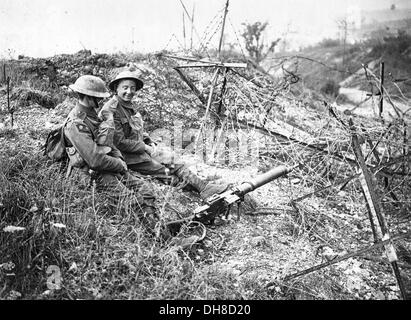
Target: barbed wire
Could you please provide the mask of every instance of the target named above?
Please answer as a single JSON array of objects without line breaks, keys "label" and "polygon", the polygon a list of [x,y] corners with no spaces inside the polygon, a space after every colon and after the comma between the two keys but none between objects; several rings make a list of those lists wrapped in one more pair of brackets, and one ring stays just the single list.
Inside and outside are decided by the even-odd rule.
[{"label": "barbed wire", "polygon": [[[220,27],[222,27],[223,22],[221,18],[219,21],[218,19],[218,24],[216,24],[214,29],[209,29],[211,30],[205,35],[204,43],[201,43],[199,50],[201,51],[202,48],[207,48],[209,44],[216,34],[220,31]],[[208,39],[207,41],[206,39],[208,35],[210,35]],[[213,32],[211,31],[213,30]]]},{"label": "barbed wire", "polygon": [[173,35],[175,34],[172,34],[169,39],[166,43],[166,44],[163,49],[163,51],[166,51],[173,38]]},{"label": "barbed wire", "polygon": [[[193,18],[195,17],[191,17],[191,19],[189,19],[191,23],[191,27],[192,27],[197,37],[201,44],[201,39],[198,32],[196,27],[195,26],[193,22]],[[180,2],[187,16],[190,18],[190,15],[187,10],[182,0],[180,0]],[[211,58],[210,57],[210,56],[207,50],[205,50],[207,57]]]},{"label": "barbed wire", "polygon": [[233,30],[236,37],[237,42],[240,48],[242,55],[244,59],[244,60],[248,60],[247,59],[242,46],[237,33],[235,28],[229,16],[228,18],[229,22]]},{"label": "barbed wire", "polygon": [[345,73],[350,75],[354,75],[356,73],[350,71],[338,69],[338,68],[330,66],[323,62],[315,59],[298,55],[294,55],[290,56],[272,57],[267,57],[266,60],[282,60],[281,64],[282,64],[286,61],[294,58],[299,59],[310,60],[308,61],[314,62],[323,66],[330,70],[336,71],[341,73]]}]

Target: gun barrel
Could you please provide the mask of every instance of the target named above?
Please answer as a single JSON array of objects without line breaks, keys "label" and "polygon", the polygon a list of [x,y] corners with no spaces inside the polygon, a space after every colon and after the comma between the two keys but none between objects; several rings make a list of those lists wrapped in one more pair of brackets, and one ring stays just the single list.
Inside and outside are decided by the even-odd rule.
[{"label": "gun barrel", "polygon": [[292,167],[282,166],[278,166],[254,178],[249,181],[243,182],[238,188],[238,189],[242,195],[243,193],[243,195],[252,191],[267,183],[276,179],[292,171],[296,166]]}]

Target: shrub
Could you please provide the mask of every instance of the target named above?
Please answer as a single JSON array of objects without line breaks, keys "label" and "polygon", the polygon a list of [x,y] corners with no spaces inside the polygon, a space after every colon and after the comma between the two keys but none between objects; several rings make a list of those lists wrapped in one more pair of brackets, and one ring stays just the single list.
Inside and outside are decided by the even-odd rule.
[{"label": "shrub", "polygon": [[327,79],[325,83],[321,86],[320,91],[325,94],[333,97],[337,97],[339,93],[339,86],[334,79]]},{"label": "shrub", "polygon": [[340,45],[340,41],[337,39],[326,38],[319,42],[318,46],[321,47],[326,48],[335,47]]},{"label": "shrub", "polygon": [[385,54],[389,55],[394,54],[401,54],[407,49],[411,46],[411,35],[407,34],[404,30],[398,30],[397,36],[385,36],[384,38],[373,45],[372,54],[378,56]]}]

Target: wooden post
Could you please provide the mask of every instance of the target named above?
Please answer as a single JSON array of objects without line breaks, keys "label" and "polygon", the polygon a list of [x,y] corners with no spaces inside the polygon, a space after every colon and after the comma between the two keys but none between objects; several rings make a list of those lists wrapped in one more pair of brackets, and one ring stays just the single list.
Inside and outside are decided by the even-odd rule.
[{"label": "wooden post", "polygon": [[183,26],[183,32],[184,46],[184,50],[186,50],[186,38],[185,23],[185,15],[183,10],[182,20]]},{"label": "wooden post", "polygon": [[[188,17],[190,22],[191,22],[191,31],[194,31],[198,39],[199,39],[201,42],[200,37],[198,33],[197,30],[194,26],[194,4],[193,7],[193,13],[191,17],[182,0],[180,0],[180,2],[185,12]],[[208,56],[208,53],[207,54]]]},{"label": "wooden post", "polygon": [[383,215],[381,215],[381,210],[376,193],[374,191],[373,183],[371,175],[366,165],[364,157],[362,153],[361,148],[355,129],[354,124],[352,119],[350,117],[349,122],[350,128],[351,130],[353,150],[355,155],[363,174],[365,184],[362,183],[366,190],[364,191],[371,197],[368,199],[369,204],[372,209],[372,213],[376,216],[380,225],[383,236],[388,232],[388,229]]},{"label": "wooden post", "polygon": [[383,104],[384,90],[383,86],[384,82],[384,63],[383,60],[380,64],[380,94],[379,111],[379,117],[383,116],[382,115],[383,109]]},{"label": "wooden post", "polygon": [[7,102],[8,110],[11,116],[11,127],[15,126],[14,125],[14,111],[10,105],[10,78],[8,75],[7,80]]},{"label": "wooden post", "polygon": [[230,140],[228,135],[225,136],[224,151],[224,161],[225,165],[228,165],[230,162]]},{"label": "wooden post", "polygon": [[382,236],[381,232],[378,233],[379,230],[375,227],[376,223],[374,220],[376,216],[375,213],[375,207],[372,201],[372,197],[367,186],[365,179],[363,174],[361,174],[361,170],[359,170],[359,175],[360,173],[359,180],[361,185],[361,189],[365,200],[368,216],[370,221],[370,225],[372,230],[374,241],[374,243],[377,243],[382,237]]},{"label": "wooden post", "polygon": [[219,43],[218,52],[219,59],[220,58],[222,45],[224,32],[225,26],[226,17],[228,12],[229,0],[226,1],[224,16],[223,15],[223,20],[221,32]]},{"label": "wooden post", "polygon": [[[219,139],[224,129],[224,127],[221,122],[221,117],[223,102],[225,90],[226,89],[227,79],[226,74],[229,69],[227,68],[223,68],[223,78],[224,78],[222,87],[220,95],[220,99],[218,107],[216,111],[217,116],[215,119],[215,123],[213,141],[213,154],[212,152],[214,159],[216,156],[217,150],[220,139]],[[220,129],[220,133],[218,134],[219,129]]]},{"label": "wooden post", "polygon": [[174,68],[174,69],[179,75],[182,79],[190,88],[203,104],[206,106],[206,100],[205,98],[194,84],[188,78],[180,69],[181,68]]},{"label": "wooden post", "polygon": [[[352,118],[349,118],[349,125],[351,130],[353,150],[363,174],[364,180],[365,180],[364,191],[370,195],[369,206],[374,209],[369,213],[376,215],[382,235],[383,241],[392,239],[391,238],[389,230],[383,211],[381,204],[378,200],[379,198],[375,190],[371,174],[366,165],[357,136]],[[406,300],[406,290],[399,271],[397,263],[398,258],[394,247],[391,241],[389,241],[384,245],[387,257],[390,262],[399,287],[403,299]]]},{"label": "wooden post", "polygon": [[193,44],[193,35],[194,19],[195,7],[195,3],[193,3],[193,6],[191,18],[191,25],[190,42],[190,50],[192,50]]},{"label": "wooden post", "polygon": [[204,117],[197,136],[196,141],[196,145],[198,140],[199,142],[199,138],[202,132],[204,125],[207,120],[208,115],[212,101],[212,99],[215,87],[217,82],[219,70],[217,67],[213,75],[211,88],[210,89],[208,100]]},{"label": "wooden post", "polygon": [[10,76],[7,76],[6,73],[6,64],[4,64],[3,67],[3,71],[4,79],[6,83],[7,97],[7,109],[11,117],[11,127],[13,127],[14,123],[14,111],[10,106]]},{"label": "wooden post", "polygon": [[213,141],[212,145],[211,154],[213,159],[217,159],[218,155],[218,146],[220,142],[224,140],[224,139],[220,138],[223,136],[223,132],[227,121],[227,119],[225,119],[223,124],[221,125],[219,131],[215,126],[213,132]]}]

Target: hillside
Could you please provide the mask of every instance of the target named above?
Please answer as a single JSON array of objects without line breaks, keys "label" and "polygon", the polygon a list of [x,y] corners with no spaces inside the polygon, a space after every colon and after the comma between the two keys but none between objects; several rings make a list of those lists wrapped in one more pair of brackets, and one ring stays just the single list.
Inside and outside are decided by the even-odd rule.
[{"label": "hillside", "polygon": [[[243,70],[218,78],[213,107],[223,106],[223,113],[214,112],[204,121],[205,107],[173,69],[179,63],[163,55],[118,54],[110,55],[82,51],[74,55],[53,56],[47,59],[33,59],[28,57],[4,62],[12,80],[11,105],[15,109],[12,126],[5,85],[0,89],[0,185],[0,299],[236,299],[264,300],[285,299],[401,299],[401,293],[381,245],[344,259],[346,255],[369,247],[378,241],[374,228],[378,223],[375,217],[370,220],[367,202],[358,175],[359,170],[352,144],[353,136],[357,134],[364,153],[372,154],[365,160],[375,180],[375,187],[392,236],[401,236],[394,242],[405,290],[410,293],[410,272],[411,242],[406,236],[410,233],[409,140],[402,140],[404,131],[410,124],[410,113],[395,119],[386,115],[385,122],[371,114],[366,116],[339,112],[334,99],[319,89],[330,79],[338,83],[348,78],[302,58],[293,72],[299,79],[286,72],[275,79],[249,66]],[[67,88],[80,74],[95,74],[107,81],[120,69],[131,66],[142,72],[146,85],[137,97],[149,132],[166,142],[173,134],[177,119],[182,126],[183,157],[201,177],[240,183],[279,165],[298,166],[289,174],[252,192],[259,206],[255,212],[242,208],[239,220],[234,209],[231,217],[219,219],[213,226],[192,226],[179,239],[163,242],[145,233],[132,211],[107,211],[99,205],[99,197],[87,183],[74,177],[64,179],[65,169],[58,163],[51,163],[42,155],[40,148],[50,130],[60,125],[72,106],[73,95]],[[187,215],[201,203],[194,194],[148,178],[156,192],[163,222]],[[341,48],[306,51],[305,56],[332,66],[340,66]],[[210,68],[186,72],[204,97],[208,97],[212,75]],[[206,139],[195,140],[199,127],[213,125],[218,118],[223,131],[216,143]],[[362,60],[367,63],[376,59],[370,52],[351,48],[349,70],[356,73]],[[300,276],[294,273],[339,258],[342,261]],[[284,68],[292,68],[295,60],[283,60]],[[207,140],[208,144],[197,150],[193,145]],[[222,99],[218,96],[224,83],[226,87]],[[355,129],[346,127],[351,117]],[[233,148],[225,148],[236,140]]]},{"label": "hillside", "polygon": [[[266,62],[267,67],[272,66],[274,62],[286,60],[290,70],[294,72],[302,78],[301,84],[311,89],[322,90],[325,83],[332,82],[337,86],[348,86],[363,90],[371,90],[371,83],[376,91],[376,85],[375,80],[370,76],[373,74],[379,78],[380,74],[380,62],[384,61],[385,67],[384,77],[386,93],[398,95],[398,88],[409,98],[409,94],[411,81],[409,78],[411,71],[411,37],[406,33],[400,32],[398,35],[388,36],[381,40],[369,40],[354,44],[347,44],[345,47],[336,40],[325,40],[322,44],[304,49],[301,51],[288,54],[284,56],[275,56],[271,60]],[[366,75],[364,70],[363,65],[367,66],[370,74]]]}]

